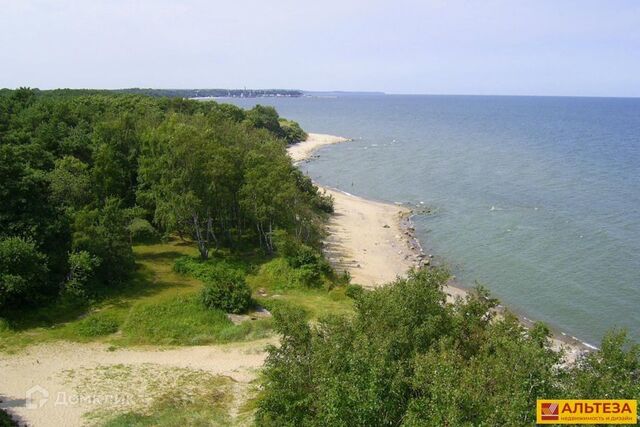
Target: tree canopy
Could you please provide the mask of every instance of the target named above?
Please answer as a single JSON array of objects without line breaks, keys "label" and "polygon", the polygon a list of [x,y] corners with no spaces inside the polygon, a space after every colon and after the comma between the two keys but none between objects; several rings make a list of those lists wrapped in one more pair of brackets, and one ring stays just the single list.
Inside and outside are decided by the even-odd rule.
[{"label": "tree canopy", "polygon": [[146,235],[177,234],[196,243],[204,259],[211,249],[261,247],[266,253],[275,251],[272,234],[279,229],[306,244],[317,245],[320,232],[319,221],[329,202],[293,167],[285,149],[288,138],[302,138],[304,134],[295,122],[284,121],[292,131],[284,132],[275,109],[259,106],[247,111],[234,106],[179,98],[164,98],[99,91],[43,91],[21,88],[14,91],[2,90],[0,94],[0,237],[2,276],[0,283],[0,311],[15,310],[27,304],[41,304],[68,293],[92,298],[108,287],[125,285],[135,266],[132,253],[133,231],[145,224]]},{"label": "tree canopy", "polygon": [[613,332],[603,339],[602,349],[585,356],[573,365],[562,364],[562,353],[552,350],[549,329],[539,323],[527,331],[514,315],[497,316],[493,309],[497,303],[481,288],[454,303],[447,303],[443,289],[449,275],[439,268],[411,272],[409,277],[356,297],[356,310],[353,316],[331,316],[310,326],[302,312],[294,309],[276,312],[276,327],[281,336],[280,345],[270,347],[263,377],[264,381],[256,419],[259,426],[384,426],[395,425],[418,426],[514,426],[536,425],[536,398],[640,399],[640,346],[628,344],[623,333]]}]

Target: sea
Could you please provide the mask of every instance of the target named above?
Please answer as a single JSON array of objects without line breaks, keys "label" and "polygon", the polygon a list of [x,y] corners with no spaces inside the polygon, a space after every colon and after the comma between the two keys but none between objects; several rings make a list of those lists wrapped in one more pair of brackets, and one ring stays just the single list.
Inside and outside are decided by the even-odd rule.
[{"label": "sea", "polygon": [[451,270],[463,288],[482,284],[505,306],[525,319],[544,322],[556,331],[597,347],[607,331],[625,329],[632,340],[640,343],[640,98],[625,98],[392,95],[342,94],[293,98],[218,99],[248,108],[256,104],[275,106],[281,116],[298,121],[306,131],[352,137],[351,142],[323,147],[302,167],[316,182],[367,198],[412,206],[418,213],[412,219],[423,248]]}]

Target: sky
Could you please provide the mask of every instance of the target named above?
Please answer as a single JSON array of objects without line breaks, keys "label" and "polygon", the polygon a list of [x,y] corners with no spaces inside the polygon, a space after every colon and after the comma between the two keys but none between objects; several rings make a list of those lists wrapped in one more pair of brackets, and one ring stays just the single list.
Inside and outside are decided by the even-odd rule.
[{"label": "sky", "polygon": [[611,96],[640,97],[640,1],[634,0],[482,0],[425,0],[421,1],[335,0],[310,1],[290,0],[137,0],[0,0],[0,87],[79,88],[115,88],[138,87],[171,88],[283,88],[311,90],[382,91],[389,93],[433,94]]}]

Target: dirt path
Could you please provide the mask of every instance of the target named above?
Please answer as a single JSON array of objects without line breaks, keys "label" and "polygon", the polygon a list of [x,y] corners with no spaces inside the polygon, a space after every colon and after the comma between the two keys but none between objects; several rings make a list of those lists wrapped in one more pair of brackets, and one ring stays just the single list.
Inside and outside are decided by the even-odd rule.
[{"label": "dirt path", "polygon": [[158,394],[170,392],[177,387],[198,387],[198,380],[224,376],[234,381],[230,389],[234,394],[234,408],[242,404],[238,399],[246,399],[250,381],[255,379],[257,369],[261,367],[265,358],[264,346],[273,340],[260,340],[254,342],[229,345],[162,349],[155,348],[110,350],[106,345],[59,342],[33,346],[13,355],[0,354],[0,406],[19,417],[22,423],[35,426],[81,426],[91,422],[82,416],[89,413],[123,411],[142,408],[149,405]]}]

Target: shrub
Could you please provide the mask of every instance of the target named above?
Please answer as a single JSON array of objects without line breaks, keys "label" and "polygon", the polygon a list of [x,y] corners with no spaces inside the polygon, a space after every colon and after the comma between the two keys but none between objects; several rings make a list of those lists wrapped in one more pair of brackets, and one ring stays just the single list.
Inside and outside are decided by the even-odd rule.
[{"label": "shrub", "polygon": [[320,285],[323,274],[331,274],[331,268],[327,262],[318,251],[309,246],[299,242],[283,232],[279,232],[275,235],[276,245],[278,250],[294,270],[292,274],[294,281],[305,286],[314,287]]},{"label": "shrub", "polygon": [[95,270],[100,264],[100,259],[86,251],[80,251],[69,254],[69,272],[67,280],[65,284],[65,291],[71,295],[83,299],[88,298],[95,288]]},{"label": "shrub", "polygon": [[448,276],[444,271],[434,269],[410,273],[408,278],[363,294],[355,301],[356,315],[328,316],[312,326],[301,314],[274,311],[275,328],[281,336],[280,345],[271,347],[263,372],[263,387],[258,404],[256,425],[340,425],[345,419],[356,425],[534,425],[536,396],[558,396],[558,356],[539,341],[528,336],[512,315],[497,320],[492,313],[495,302],[480,291],[449,305],[443,292]]},{"label": "shrub", "polygon": [[11,327],[9,323],[6,319],[0,318],[0,333],[11,330]]},{"label": "shrub", "polygon": [[364,289],[359,285],[351,284],[347,284],[345,290],[345,295],[353,299],[357,299],[364,293]]},{"label": "shrub", "polygon": [[252,305],[251,290],[247,284],[244,277],[240,272],[230,269],[218,269],[212,279],[206,283],[201,294],[201,299],[204,305],[209,308],[222,310],[231,313],[240,313],[244,312]]},{"label": "shrub", "polygon": [[48,272],[46,256],[38,251],[34,243],[18,237],[0,238],[0,308],[5,305],[12,304],[18,306],[35,300],[47,283],[47,276]]},{"label": "shrub", "polygon": [[328,194],[322,194],[318,193],[313,199],[313,203],[316,208],[323,212],[330,214],[334,214],[334,199],[332,195]]},{"label": "shrub", "polygon": [[157,231],[147,220],[140,218],[134,218],[129,226],[127,227],[129,231],[132,243],[152,243],[158,241],[159,235]]}]

